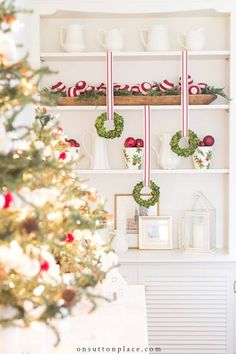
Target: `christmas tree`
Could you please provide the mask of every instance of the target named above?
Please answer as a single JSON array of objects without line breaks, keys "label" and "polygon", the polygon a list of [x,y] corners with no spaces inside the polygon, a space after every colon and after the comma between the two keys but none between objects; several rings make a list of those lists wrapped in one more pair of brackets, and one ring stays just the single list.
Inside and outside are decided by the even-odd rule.
[{"label": "christmas tree", "polygon": [[39,94],[38,86],[41,76],[50,73],[47,68],[33,69],[25,57],[18,60],[16,46],[9,34],[17,25],[16,16],[18,12],[13,1],[4,0],[0,5],[0,173],[0,326],[29,326],[34,321],[42,321],[50,326],[52,318],[62,318],[68,315],[75,304],[85,298],[91,302],[92,306],[96,306],[96,299],[100,294],[96,287],[105,277],[107,270],[103,266],[103,260],[109,252],[108,247],[103,244],[96,230],[105,226],[111,217],[104,211],[104,202],[95,191],[84,184],[73,170],[77,157],[77,146],[75,142],[67,139],[53,117],[43,108],[37,108],[34,126],[21,125],[17,122],[17,118],[27,104],[38,104],[45,101]]}]

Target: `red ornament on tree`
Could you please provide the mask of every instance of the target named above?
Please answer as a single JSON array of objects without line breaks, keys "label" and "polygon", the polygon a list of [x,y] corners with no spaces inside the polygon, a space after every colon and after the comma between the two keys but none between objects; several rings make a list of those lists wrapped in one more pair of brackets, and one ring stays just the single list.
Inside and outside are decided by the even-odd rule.
[{"label": "red ornament on tree", "polygon": [[66,242],[68,243],[72,243],[73,242],[75,238],[74,238],[73,234],[69,233],[67,233],[66,236]]},{"label": "red ornament on tree", "polygon": [[49,262],[44,260],[44,262],[43,260],[40,264],[40,270],[41,272],[46,271],[48,271],[50,267]]},{"label": "red ornament on tree", "polygon": [[59,156],[59,159],[65,160],[67,156],[66,152],[61,152]]},{"label": "red ornament on tree", "polygon": [[14,199],[12,194],[9,192],[8,192],[4,194],[5,202],[4,201],[3,209],[6,209],[10,207]]}]

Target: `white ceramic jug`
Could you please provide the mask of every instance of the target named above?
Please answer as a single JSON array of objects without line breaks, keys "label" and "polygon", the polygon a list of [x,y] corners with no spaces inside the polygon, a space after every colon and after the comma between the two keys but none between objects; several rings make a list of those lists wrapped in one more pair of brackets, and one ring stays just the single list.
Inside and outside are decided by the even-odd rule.
[{"label": "white ceramic jug", "polygon": [[190,31],[187,33],[181,33],[183,34],[177,33],[177,38],[178,42],[182,48],[185,48],[189,50],[195,51],[199,51],[204,49],[205,45],[205,29],[206,28],[202,27],[195,30]]},{"label": "white ceramic jug", "polygon": [[[144,28],[140,29],[140,38],[143,45],[146,50],[149,51],[169,50],[170,46],[169,41],[169,34],[168,27],[169,26],[160,24],[161,25],[153,25],[149,28]],[[145,33],[146,35],[146,40],[145,37]]]},{"label": "white ceramic jug", "polygon": [[65,26],[61,26],[60,31],[60,36],[61,46],[65,52],[81,52],[85,50],[85,46],[83,37],[82,26],[78,24],[72,24]]},{"label": "white ceramic jug", "polygon": [[97,37],[98,41],[102,46],[105,50],[110,51],[119,51],[123,50],[124,46],[124,30],[122,29],[117,29],[116,28],[106,31],[99,29],[97,32]]},{"label": "white ceramic jug", "polygon": [[165,169],[168,170],[172,169],[176,169],[182,159],[171,150],[170,142],[171,138],[171,134],[167,133],[165,133],[159,137],[158,137],[160,144],[160,148],[158,153],[157,149],[153,146],[152,147],[156,154],[157,162],[161,169]]},{"label": "white ceramic jug", "polygon": [[[96,132],[86,131],[88,132],[83,133],[82,138],[82,145],[85,151],[89,158],[90,162],[90,168],[93,169],[110,169],[110,166],[108,160],[108,155],[107,150],[106,139],[104,138],[99,137]],[[87,147],[87,142],[88,138],[94,143],[93,146],[93,152],[91,153]]]}]

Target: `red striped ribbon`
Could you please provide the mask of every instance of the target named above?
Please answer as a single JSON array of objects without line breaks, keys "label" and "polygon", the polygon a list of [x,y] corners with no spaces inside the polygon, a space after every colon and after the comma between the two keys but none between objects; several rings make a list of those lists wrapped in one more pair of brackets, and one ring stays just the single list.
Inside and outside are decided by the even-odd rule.
[{"label": "red striped ribbon", "polygon": [[184,137],[188,136],[189,124],[189,101],[188,80],[188,54],[187,50],[183,50],[182,52],[181,61],[181,116],[182,136]]},{"label": "red striped ribbon", "polygon": [[143,114],[144,120],[144,162],[143,177],[144,187],[150,187],[150,174],[151,166],[150,155],[151,157],[150,148],[150,124],[151,120],[150,117],[151,115],[150,110],[150,106],[144,106],[144,110]]},{"label": "red striped ribbon", "polygon": [[106,95],[107,115],[107,119],[109,120],[113,120],[114,114],[114,101],[113,82],[113,56],[112,52],[107,52],[106,61],[106,69],[107,67],[106,74],[107,84]]}]

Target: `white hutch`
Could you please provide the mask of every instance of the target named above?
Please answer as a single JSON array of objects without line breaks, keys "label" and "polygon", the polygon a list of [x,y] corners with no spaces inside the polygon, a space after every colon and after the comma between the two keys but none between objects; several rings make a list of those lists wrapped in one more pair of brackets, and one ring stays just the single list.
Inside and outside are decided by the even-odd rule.
[{"label": "white hutch", "polygon": [[[146,290],[148,325],[150,345],[160,347],[163,354],[236,354],[235,300],[236,260],[234,253],[236,246],[236,189],[234,185],[236,178],[235,138],[236,130],[236,103],[234,99],[236,90],[236,10],[235,1],[219,0],[161,0],[75,0],[41,1],[31,1],[35,11],[32,17],[32,60],[37,65],[41,62],[60,72],[45,79],[43,86],[48,86],[60,80],[71,86],[80,80],[86,80],[91,84],[105,81],[105,55],[96,38],[96,30],[123,27],[126,34],[126,47],[124,52],[114,53],[114,81],[119,83],[170,80],[176,82],[180,74],[180,62],[181,52],[176,37],[178,32],[182,33],[201,26],[206,28],[206,50],[199,52],[190,52],[189,72],[197,82],[206,82],[213,86],[223,87],[233,100],[229,101],[219,98],[210,105],[190,106],[190,126],[200,136],[213,135],[216,141],[211,169],[203,171],[193,169],[191,158],[186,159],[178,170],[161,170],[157,168],[155,157],[152,156],[152,177],[161,188],[160,207],[160,215],[173,215],[174,250],[160,252],[131,250],[120,259],[122,273],[130,284],[145,284]],[[107,208],[113,213],[114,193],[131,193],[133,187],[142,177],[142,172],[125,169],[122,154],[123,140],[128,136],[143,137],[142,124],[142,106],[121,106],[114,109],[125,118],[125,128],[122,138],[108,141],[111,170],[89,170],[89,162],[87,158],[83,159],[79,167],[81,178],[88,179],[108,201]],[[198,190],[203,191],[216,208],[217,224],[216,223],[217,252],[210,255],[190,255],[178,250],[177,220],[182,210],[190,208],[193,195]],[[104,111],[104,107],[76,106],[51,107],[52,112],[60,113],[60,121],[67,135],[80,141],[84,132],[92,128],[96,117]],[[171,50],[167,52],[144,52],[139,36],[139,29],[154,23],[168,24],[170,30]],[[180,106],[154,106],[152,110],[152,144],[157,145],[157,136],[165,132],[173,133],[180,129]],[[64,53],[60,46],[60,25],[78,23],[84,25],[84,35],[87,48],[83,53]]]}]

